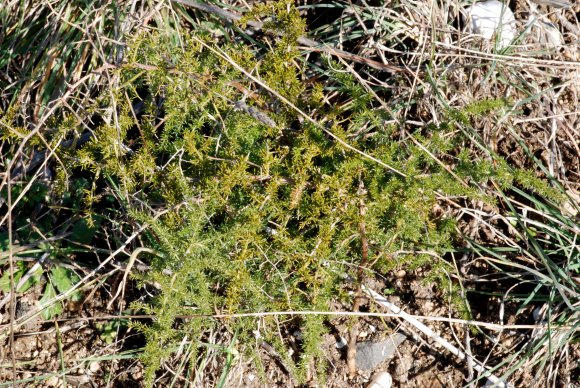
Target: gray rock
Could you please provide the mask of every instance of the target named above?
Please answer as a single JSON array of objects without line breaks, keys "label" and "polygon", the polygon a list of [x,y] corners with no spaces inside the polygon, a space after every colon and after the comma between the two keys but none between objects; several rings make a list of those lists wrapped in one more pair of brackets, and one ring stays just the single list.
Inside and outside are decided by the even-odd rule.
[{"label": "gray rock", "polygon": [[359,369],[364,370],[372,370],[382,362],[394,354],[397,348],[406,338],[406,336],[400,333],[395,333],[385,340],[378,342],[361,342],[356,344],[356,364]]}]

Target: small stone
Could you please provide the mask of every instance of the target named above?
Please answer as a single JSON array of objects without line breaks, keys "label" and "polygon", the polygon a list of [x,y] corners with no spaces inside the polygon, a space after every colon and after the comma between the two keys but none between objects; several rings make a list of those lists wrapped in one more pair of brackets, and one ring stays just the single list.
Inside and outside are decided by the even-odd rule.
[{"label": "small stone", "polygon": [[402,270],[398,270],[395,275],[397,279],[401,279],[405,277],[406,275],[406,271],[401,269]]},{"label": "small stone", "polygon": [[498,48],[506,48],[516,36],[516,20],[514,15],[509,6],[497,0],[489,0],[487,1],[474,4],[466,9],[468,21],[472,32],[482,36],[488,40],[492,40],[495,35],[499,35],[498,40]]},{"label": "small stone", "polygon": [[100,367],[99,363],[95,361],[94,361],[89,364],[89,368],[88,368],[91,373],[97,373],[95,372],[99,371]]},{"label": "small stone", "polygon": [[385,360],[390,357],[396,352],[396,348],[406,339],[405,335],[399,333],[395,333],[385,340],[378,342],[363,342],[357,343],[356,349],[357,349],[355,358],[357,367],[362,370],[371,370]]},{"label": "small stone", "polygon": [[393,380],[392,379],[391,375],[387,372],[380,372],[374,375],[372,382],[366,387],[369,388],[391,388]]}]

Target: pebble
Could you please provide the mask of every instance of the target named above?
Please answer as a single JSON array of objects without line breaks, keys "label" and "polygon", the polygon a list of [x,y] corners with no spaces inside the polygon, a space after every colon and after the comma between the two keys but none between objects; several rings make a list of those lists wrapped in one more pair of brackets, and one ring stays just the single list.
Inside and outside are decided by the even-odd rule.
[{"label": "pebble", "polygon": [[509,6],[497,0],[489,0],[484,2],[476,3],[466,9],[468,18],[472,32],[481,36],[490,41],[496,34],[500,34],[498,45],[500,49],[509,45],[516,35],[516,20],[514,15]]},{"label": "pebble", "polygon": [[406,339],[405,335],[399,333],[395,333],[385,340],[378,342],[358,342],[356,348],[356,364],[359,369],[364,370],[372,370],[382,362],[392,356],[396,352],[396,348]]},{"label": "pebble", "polygon": [[372,382],[366,387],[369,388],[391,388],[393,380],[392,379],[391,375],[387,372],[380,372],[374,375]]},{"label": "pebble", "polygon": [[89,364],[89,371],[92,373],[96,373],[100,368],[100,366],[98,362],[97,362],[94,361]]}]

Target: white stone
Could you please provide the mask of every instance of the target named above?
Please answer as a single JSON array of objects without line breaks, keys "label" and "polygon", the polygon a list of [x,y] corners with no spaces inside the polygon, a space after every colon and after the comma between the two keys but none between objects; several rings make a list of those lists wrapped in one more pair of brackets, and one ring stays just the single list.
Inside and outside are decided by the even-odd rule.
[{"label": "white stone", "polygon": [[366,387],[369,388],[391,388],[393,380],[392,379],[391,375],[387,372],[380,372],[374,375],[372,382]]},{"label": "white stone", "polygon": [[91,373],[95,373],[99,371],[100,367],[99,363],[94,361],[89,364],[89,369]]},{"label": "white stone", "polygon": [[468,22],[469,21],[471,32],[490,40],[496,35],[499,49],[504,48],[510,44],[516,36],[516,23],[514,15],[507,5],[496,0],[490,0],[488,1],[474,4],[466,9]]}]

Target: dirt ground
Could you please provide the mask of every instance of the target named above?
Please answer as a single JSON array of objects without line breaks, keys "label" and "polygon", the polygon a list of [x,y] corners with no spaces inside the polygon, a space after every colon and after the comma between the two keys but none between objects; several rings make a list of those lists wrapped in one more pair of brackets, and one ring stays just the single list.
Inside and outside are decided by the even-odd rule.
[{"label": "dirt ground", "polygon": [[[5,367],[0,370],[0,381],[12,381],[11,363],[14,357],[15,362],[17,378],[28,386],[47,387],[73,386],[77,387],[126,386],[142,386],[143,369],[140,361],[134,357],[119,358],[109,356],[144,346],[143,339],[131,330],[124,329],[108,344],[97,321],[83,318],[107,314],[105,299],[98,291],[83,303],[77,304],[69,303],[61,317],[55,322],[42,322],[39,318],[26,324],[15,332],[14,345],[11,350],[9,338],[4,338],[2,348],[2,363]],[[350,319],[343,317],[335,317],[328,320],[328,333],[319,341],[327,362],[327,374],[324,382],[311,380],[306,386],[349,387],[366,386],[376,372],[389,371],[397,385],[408,387],[438,387],[461,386],[465,377],[465,369],[437,345],[422,340],[411,328],[391,319],[364,317],[359,319],[357,341],[376,341],[398,331],[409,336],[397,349],[397,354],[385,361],[372,371],[359,371],[353,378],[349,378],[346,360],[346,347],[339,348],[337,344],[348,339],[350,331]],[[230,372],[227,386],[252,387],[296,387],[300,386],[291,376],[287,367],[270,345],[262,344],[258,350],[264,370],[258,369],[255,361],[241,356]],[[391,279],[369,281],[369,287],[379,290],[394,286],[398,291],[388,299],[411,314],[443,316],[454,315],[433,288],[423,285],[413,276],[398,277],[392,274]],[[39,299],[42,286],[38,285],[17,301],[17,317],[26,313]],[[206,371],[201,386],[214,386],[221,373],[220,363],[224,361],[218,357],[213,360],[215,366]],[[441,333],[449,333],[448,324],[434,323],[428,326]],[[362,311],[385,311],[375,307],[370,300],[362,306]],[[66,371],[64,382],[55,373]],[[337,305],[335,309],[348,311],[350,307]],[[7,324],[8,313],[2,316],[2,324]],[[449,335],[443,335],[449,342],[455,340]],[[169,383],[170,379],[161,377],[159,381]],[[461,338],[465,335],[460,329],[456,334]]]},{"label": "dirt ground", "polygon": [[[143,387],[143,368],[136,356],[110,357],[143,346],[143,338],[124,328],[113,342],[107,344],[94,320],[83,320],[78,316],[97,316],[106,310],[104,299],[97,292],[86,305],[67,305],[67,310],[57,322],[30,322],[15,333],[13,353],[10,348],[8,338],[3,339],[0,381],[7,382],[12,380],[11,359],[15,359],[18,379],[26,386],[51,387],[71,386],[76,387]],[[358,371],[353,378],[349,378],[345,347],[339,348],[339,344],[348,341],[350,330],[349,317],[333,317],[328,320],[328,333],[321,338],[320,345],[324,353],[327,373],[323,381],[310,380],[306,385],[299,385],[288,371],[287,367],[272,347],[265,344],[256,347],[262,370],[255,361],[240,354],[230,371],[226,387],[330,387],[339,388],[366,387],[378,372],[387,371],[392,375],[394,387],[462,387],[469,376],[469,368],[439,345],[419,334],[411,326],[392,318],[363,317],[358,320],[358,341],[379,341],[394,333],[403,333],[408,337],[398,348],[395,354],[370,371]],[[457,312],[441,293],[419,281],[425,274],[418,272],[408,274],[394,273],[380,279],[369,279],[368,286],[375,290],[393,289],[397,291],[387,299],[410,314],[443,317],[457,317]],[[452,344],[469,345],[473,354],[480,360],[490,355],[490,351],[498,346],[504,347],[506,353],[524,339],[525,333],[508,333],[502,336],[500,345],[480,334],[466,331],[464,326],[442,322],[426,322],[428,326]],[[491,298],[472,303],[474,319],[497,323],[501,307],[499,301]],[[217,386],[225,361],[222,356],[209,357],[206,369],[197,386]],[[515,309],[504,306],[505,323],[515,323]],[[25,310],[28,303],[34,304],[35,296],[31,294],[18,301],[19,309]],[[360,310],[384,312],[370,300]],[[159,377],[158,386],[169,386],[173,376],[168,375]],[[572,359],[580,359],[580,347],[574,347]],[[349,306],[336,305],[332,309],[348,311]],[[65,370],[65,381],[54,374]],[[530,323],[532,314],[529,310]]]}]

